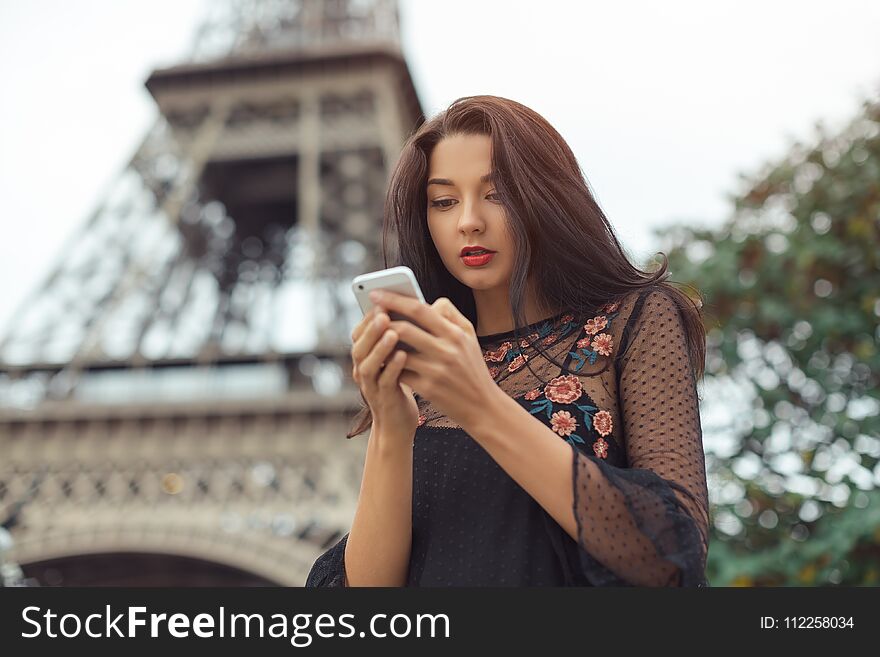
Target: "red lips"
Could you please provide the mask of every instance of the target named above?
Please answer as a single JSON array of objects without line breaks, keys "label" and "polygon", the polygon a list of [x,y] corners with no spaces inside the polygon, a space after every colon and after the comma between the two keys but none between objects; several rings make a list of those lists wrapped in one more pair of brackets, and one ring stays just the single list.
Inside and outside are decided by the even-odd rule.
[{"label": "red lips", "polygon": [[494,251],[480,245],[469,245],[464,247],[460,251],[460,256],[477,251],[485,251],[490,253],[494,253]]}]

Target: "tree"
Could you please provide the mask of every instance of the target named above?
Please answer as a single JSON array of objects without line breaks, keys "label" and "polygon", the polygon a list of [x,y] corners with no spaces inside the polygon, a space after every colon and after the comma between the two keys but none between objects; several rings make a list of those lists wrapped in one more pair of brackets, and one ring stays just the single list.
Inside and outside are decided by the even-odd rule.
[{"label": "tree", "polygon": [[707,457],[713,492],[713,526],[707,573],[712,585],[868,585],[880,583],[880,385],[880,324],[880,101],[863,100],[861,112],[839,133],[831,136],[820,121],[814,145],[807,147],[797,141],[780,161],[768,163],[755,176],[740,175],[745,191],[729,196],[734,206],[730,219],[719,229],[693,229],[680,225],[657,231],[669,256],[672,279],[695,286],[703,294],[707,333],[706,387],[728,376],[753,392],[752,408],[729,429],[730,448]]}]

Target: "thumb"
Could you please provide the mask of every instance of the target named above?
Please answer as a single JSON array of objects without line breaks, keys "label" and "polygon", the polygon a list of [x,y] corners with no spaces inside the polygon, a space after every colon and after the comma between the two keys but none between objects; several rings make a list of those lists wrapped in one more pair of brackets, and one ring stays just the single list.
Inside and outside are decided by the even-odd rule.
[{"label": "thumb", "polygon": [[416,393],[413,390],[411,386],[399,380],[399,384],[407,396],[414,397]]}]

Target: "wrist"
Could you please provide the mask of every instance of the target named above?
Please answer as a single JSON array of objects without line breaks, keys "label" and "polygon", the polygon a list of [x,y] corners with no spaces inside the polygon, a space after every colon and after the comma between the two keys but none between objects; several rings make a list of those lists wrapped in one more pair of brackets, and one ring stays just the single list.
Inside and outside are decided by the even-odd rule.
[{"label": "wrist", "polygon": [[498,386],[494,385],[485,395],[480,395],[480,402],[474,410],[473,414],[460,423],[463,429],[476,440],[482,443],[489,439],[502,421],[510,415],[512,410],[522,408]]},{"label": "wrist", "polygon": [[414,434],[403,435],[401,432],[393,432],[383,427],[373,424],[368,441],[368,449],[377,454],[383,459],[406,458],[411,459],[414,445]]}]

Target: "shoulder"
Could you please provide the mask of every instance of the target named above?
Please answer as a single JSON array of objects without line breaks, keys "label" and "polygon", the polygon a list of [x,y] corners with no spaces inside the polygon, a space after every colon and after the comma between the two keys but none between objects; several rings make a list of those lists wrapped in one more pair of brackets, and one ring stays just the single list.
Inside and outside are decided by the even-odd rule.
[{"label": "shoulder", "polygon": [[681,327],[683,323],[679,303],[668,287],[661,284],[656,284],[627,293],[620,302],[620,310],[622,331],[619,356],[626,352],[632,341],[633,335],[646,330],[652,330],[651,326],[669,325]]},{"label": "shoulder", "polygon": [[625,316],[627,325],[631,325],[646,317],[655,317],[679,312],[679,304],[669,287],[661,284],[655,284],[644,288],[630,292],[623,296],[620,303],[621,309],[621,315]]}]

